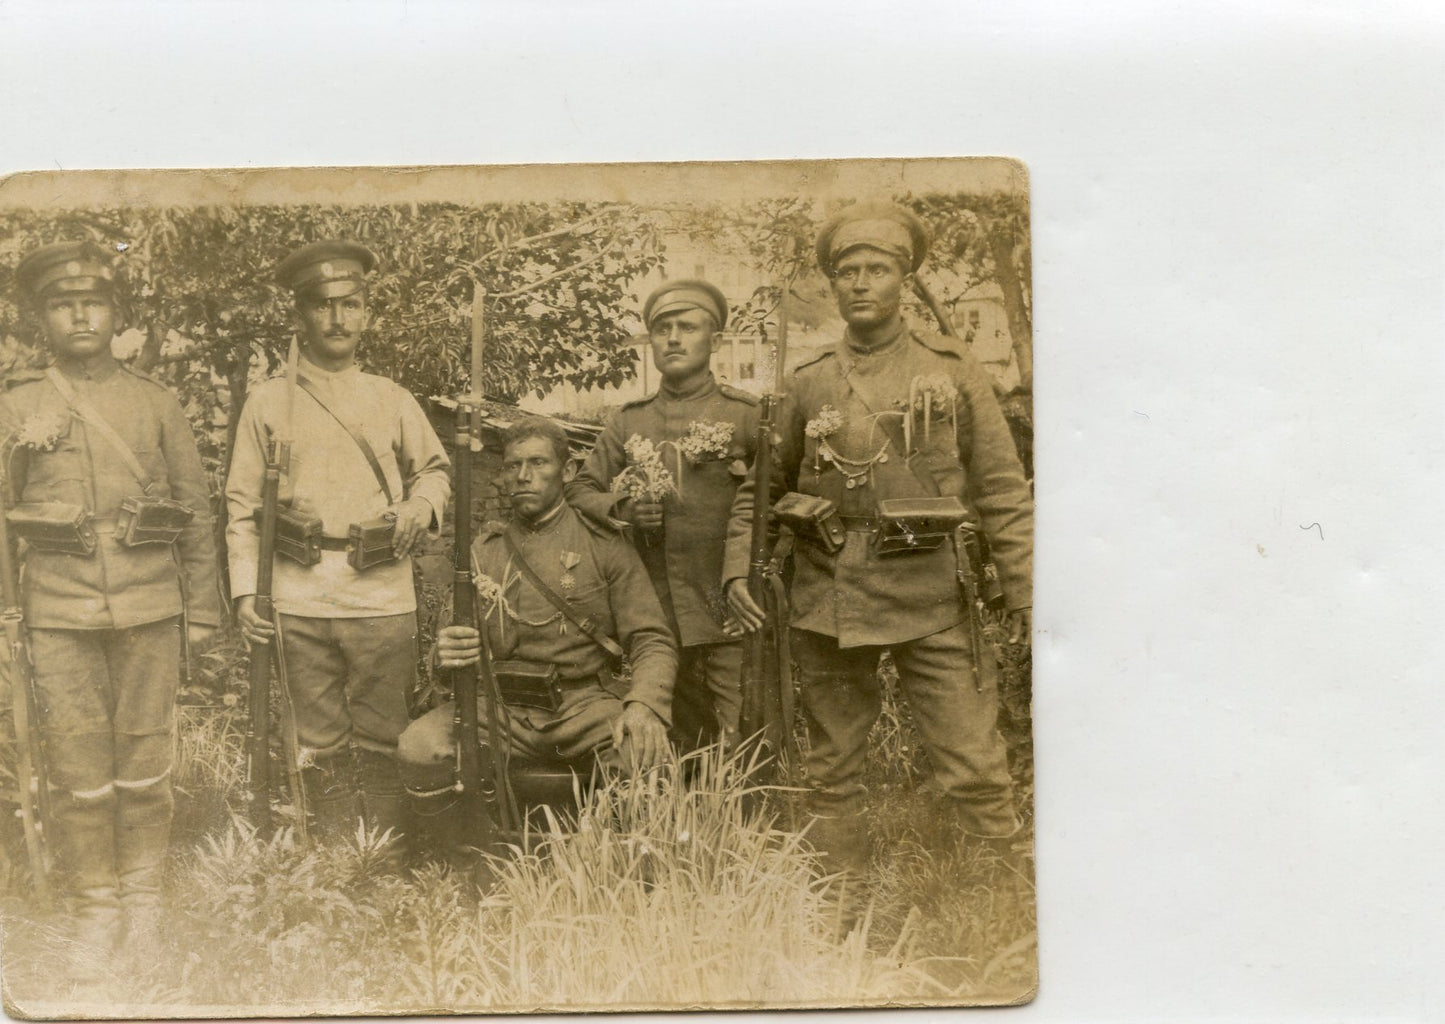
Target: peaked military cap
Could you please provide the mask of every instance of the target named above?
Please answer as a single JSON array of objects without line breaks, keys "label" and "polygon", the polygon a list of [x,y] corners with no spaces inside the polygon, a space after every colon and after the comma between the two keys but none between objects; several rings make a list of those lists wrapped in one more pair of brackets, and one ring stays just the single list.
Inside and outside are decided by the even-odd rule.
[{"label": "peaked military cap", "polygon": [[341,240],[327,240],[308,244],[296,249],[278,264],[275,273],[277,283],[298,295],[309,294],[328,299],[349,296],[364,287],[366,275],[377,265],[377,258],[369,248],[356,242]]},{"label": "peaked military cap", "polygon": [[728,303],[723,293],[711,283],[698,279],[680,279],[665,282],[652,292],[644,303],[643,312],[644,323],[650,328],[654,319],[669,313],[695,308],[707,312],[713,316],[720,330],[727,323]]},{"label": "peaked military cap", "polygon": [[846,208],[825,222],[819,232],[815,246],[819,265],[829,273],[838,259],[851,249],[861,246],[871,247],[898,257],[916,273],[928,252],[931,239],[929,229],[920,218],[902,206],[885,202],[860,202]]},{"label": "peaked military cap", "polygon": [[54,243],[40,247],[24,258],[15,270],[16,283],[21,292],[36,301],[50,293],[61,292],[99,291],[109,293],[112,289],[114,272],[107,254],[92,241],[74,241]]}]

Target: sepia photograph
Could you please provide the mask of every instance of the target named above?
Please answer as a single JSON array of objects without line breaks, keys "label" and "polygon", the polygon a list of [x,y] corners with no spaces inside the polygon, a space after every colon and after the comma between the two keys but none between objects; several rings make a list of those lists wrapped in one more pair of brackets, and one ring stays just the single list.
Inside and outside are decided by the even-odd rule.
[{"label": "sepia photograph", "polygon": [[1031,660],[1034,521],[1032,263],[1028,169],[1016,159],[938,159],[192,171],[41,171],[0,179],[0,586],[0,962],[6,1011],[18,1017],[136,1018],[1013,1005],[1038,991]]}]

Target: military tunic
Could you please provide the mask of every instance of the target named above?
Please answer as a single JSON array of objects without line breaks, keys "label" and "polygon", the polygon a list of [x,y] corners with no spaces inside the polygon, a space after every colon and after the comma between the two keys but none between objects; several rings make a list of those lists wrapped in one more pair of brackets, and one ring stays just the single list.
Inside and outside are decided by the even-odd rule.
[{"label": "military tunic", "polygon": [[[535,523],[490,524],[471,549],[478,588],[478,608],[495,660],[518,659],[557,666],[564,697],[559,712],[509,706],[507,712],[512,752],[540,760],[571,761],[609,746],[612,724],[630,701],[644,704],[665,723],[670,722],[677,655],[675,642],[647,575],[630,544],[619,534],[585,519],[564,503]],[[454,764],[453,705],[448,703],[410,724],[399,745],[404,777],[414,793],[446,790]],[[565,620],[553,604],[520,573],[503,537],[507,532],[537,576],[568,603],[576,618],[590,623],[596,633],[619,641],[631,665],[630,685],[621,699],[604,687],[609,661],[606,651]],[[485,722],[485,705],[478,705]]]},{"label": "military tunic", "polygon": [[[794,372],[779,418],[780,443],[775,459],[774,498],[789,489],[834,500],[841,515],[863,519],[876,517],[878,500],[955,494],[980,514],[1010,610],[1031,606],[1032,501],[1011,436],[984,371],[960,341],[905,326],[889,342],[866,354],[845,340]],[[841,647],[892,644],[925,636],[962,622],[952,546],[902,557],[877,558],[868,530],[849,530],[843,550],[834,556],[811,544],[798,544],[791,600],[793,626],[836,638]],[[920,410],[913,411],[912,459],[904,459],[902,416],[914,379],[945,378],[957,390],[956,421],[946,403],[932,402],[932,423],[925,429]],[[750,479],[739,489],[728,534],[725,579],[747,576],[753,491]],[[874,459],[870,470],[849,464],[846,474],[820,450],[822,438],[809,436],[808,427],[829,405],[841,415],[841,425],[825,438],[834,451],[855,464]]]},{"label": "military tunic", "polygon": [[126,628],[176,616],[182,612],[182,578],[190,598],[189,615],[194,623],[219,626],[220,606],[209,489],[191,428],[175,398],[161,383],[114,363],[90,377],[68,366],[61,368],[79,398],[88,403],[121,437],[151,479],[154,496],[171,497],[196,512],[175,546],[122,547],[113,533],[122,500],[143,495],[145,490],[107,439],[73,413],[51,380],[43,379],[20,385],[0,399],[0,428],[7,437],[29,422],[55,422],[64,427],[50,451],[17,446],[10,462],[11,492],[19,501],[76,503],[93,512],[97,549],[89,558],[30,550],[25,559],[24,592],[26,622],[31,628],[82,629]]},{"label": "military tunic", "polygon": [[[567,490],[567,501],[595,518],[611,517],[625,496],[610,489],[629,462],[623,446],[634,434],[663,447],[663,460],[679,484],[678,491],[665,497],[663,527],[658,537],[635,529],[635,545],[684,647],[726,641],[720,626],[726,612],[720,584],[728,519],[738,486],[746,477],[755,449],[759,401],[753,396],[721,384],[710,375],[697,387],[684,395],[665,386],[646,398],[626,403],[610,418],[580,473]],[[692,462],[676,446],[693,425],[726,424],[732,431],[724,452],[708,452],[700,461]]]},{"label": "military tunic", "polygon": [[[997,670],[985,653],[973,650],[960,602],[953,547],[881,559],[874,551],[879,500],[955,495],[978,511],[1011,610],[1031,606],[1032,500],[1008,429],[984,372],[961,342],[901,325],[893,336],[867,351],[847,333],[835,348],[796,369],[781,414],[773,499],[790,488],[834,501],[848,528],[842,550],[832,555],[810,541],[797,543],[791,601],[794,655],[799,667],[800,701],[811,738],[806,763],[812,812],[826,819],[856,820],[863,796],[862,778],[868,733],[882,706],[876,671],[881,653],[890,651],[934,770],[929,784],[951,800],[964,830],[980,836],[1006,836],[1017,828],[1004,743],[997,730]],[[724,574],[728,581],[747,576],[753,489],[750,481],[740,488],[732,512]],[[937,398],[927,411],[909,406],[923,385]],[[975,690],[968,668],[974,658],[981,663],[983,685]]]}]

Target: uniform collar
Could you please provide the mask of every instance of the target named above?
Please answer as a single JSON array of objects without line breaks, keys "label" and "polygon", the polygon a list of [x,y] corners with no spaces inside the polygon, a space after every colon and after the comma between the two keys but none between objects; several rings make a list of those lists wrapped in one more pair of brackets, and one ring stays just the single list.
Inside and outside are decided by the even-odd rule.
[{"label": "uniform collar", "polygon": [[698,384],[684,391],[674,390],[664,381],[659,388],[659,395],[665,399],[674,400],[691,400],[707,396],[717,390],[716,378],[709,372],[702,376]]},{"label": "uniform collar", "polygon": [[54,366],[63,376],[70,380],[104,381],[109,379],[120,370],[120,364],[114,358],[98,360],[91,366],[86,366],[82,360],[62,357],[55,360]]},{"label": "uniform collar", "polygon": [[525,534],[539,534],[547,531],[562,520],[564,511],[568,508],[565,498],[560,498],[554,507],[531,522],[525,522],[519,518],[513,520]]},{"label": "uniform collar", "polygon": [[320,367],[301,354],[298,360],[298,370],[310,379],[317,381],[338,381],[351,379],[360,374],[360,367],[354,362],[344,369],[337,371],[330,371]]},{"label": "uniform collar", "polygon": [[874,354],[885,350],[893,346],[908,333],[907,323],[900,317],[897,327],[893,332],[882,340],[868,345],[856,338],[850,327],[845,330],[842,343],[856,358]]}]

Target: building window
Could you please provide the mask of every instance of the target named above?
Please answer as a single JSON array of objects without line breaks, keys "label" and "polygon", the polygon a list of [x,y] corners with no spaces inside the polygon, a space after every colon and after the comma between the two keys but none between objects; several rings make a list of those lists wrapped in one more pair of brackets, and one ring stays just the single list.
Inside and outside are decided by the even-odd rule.
[{"label": "building window", "polygon": [[738,378],[740,381],[753,380],[756,378],[756,367],[753,361],[739,361]]}]

